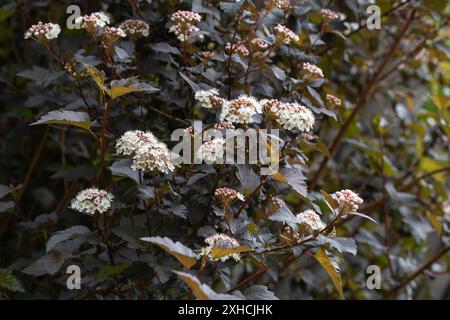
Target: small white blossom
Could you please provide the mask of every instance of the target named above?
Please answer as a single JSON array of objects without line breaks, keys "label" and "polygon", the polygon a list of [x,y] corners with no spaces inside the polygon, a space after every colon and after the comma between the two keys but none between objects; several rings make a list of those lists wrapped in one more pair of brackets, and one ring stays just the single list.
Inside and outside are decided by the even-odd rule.
[{"label": "small white blossom", "polygon": [[225,140],[222,138],[216,138],[206,142],[201,145],[199,149],[197,154],[200,160],[204,160],[207,163],[223,163],[223,159],[225,151]]},{"label": "small white blossom", "polygon": [[336,192],[331,196],[338,202],[339,206],[339,213],[342,214],[351,214],[357,212],[359,207],[363,202],[363,199],[358,196],[357,194],[352,191],[348,189],[344,189]]},{"label": "small white blossom", "polygon": [[158,140],[151,132],[145,132],[137,130],[125,132],[116,142],[116,150],[117,154],[127,156],[132,156],[133,160],[131,167],[133,169],[145,170],[151,172],[161,172],[166,174],[170,171],[174,171],[175,167],[171,158],[170,152],[166,145]]},{"label": "small white blossom", "polygon": [[220,117],[220,121],[226,121],[232,123],[236,123],[247,124],[257,122],[258,115],[262,113],[262,107],[258,101],[253,97],[245,95],[241,95],[241,96],[234,100],[228,101],[223,104],[222,111]]},{"label": "small white blossom", "polygon": [[295,42],[299,41],[299,36],[297,35],[291,30],[285,26],[280,24],[278,24],[274,29],[277,41],[277,42],[281,43],[290,44],[291,42]]},{"label": "small white blossom", "polygon": [[277,123],[287,130],[291,130],[296,128],[303,132],[307,132],[311,131],[314,125],[315,121],[313,113],[307,108],[296,103],[283,103],[275,99],[270,100],[264,100],[260,103],[262,103],[265,110],[269,115],[269,116],[274,118]]},{"label": "small white blossom", "polygon": [[320,217],[314,210],[308,209],[296,215],[297,220],[298,222],[301,226],[306,227],[307,230],[303,230],[306,231],[318,231],[323,230],[326,226],[326,224],[322,221]]},{"label": "small white blossom", "polygon": [[204,108],[216,108],[221,107],[223,103],[223,99],[219,96],[219,93],[217,89],[213,88],[214,89],[204,90],[200,90],[195,92],[195,99],[199,101]]},{"label": "small white blossom", "polygon": [[37,40],[45,42],[49,40],[56,39],[59,35],[61,31],[61,29],[59,25],[54,23],[46,23],[38,22],[38,24],[33,25],[25,32],[24,37],[25,39],[32,38],[36,39]]},{"label": "small white blossom", "polygon": [[70,207],[75,210],[85,213],[89,214],[102,213],[106,212],[111,206],[113,199],[113,195],[104,190],[99,189],[95,188],[88,188],[78,193],[71,203]]},{"label": "small white blossom", "polygon": [[240,261],[240,255],[236,253],[234,254],[223,256],[217,259],[213,259],[211,255],[211,249],[215,247],[220,248],[234,249],[240,246],[239,245],[238,241],[224,234],[217,233],[205,239],[205,243],[209,245],[201,250],[200,254],[204,256],[208,256],[212,260],[216,261],[219,260],[223,262],[231,258],[232,258],[236,261]]}]

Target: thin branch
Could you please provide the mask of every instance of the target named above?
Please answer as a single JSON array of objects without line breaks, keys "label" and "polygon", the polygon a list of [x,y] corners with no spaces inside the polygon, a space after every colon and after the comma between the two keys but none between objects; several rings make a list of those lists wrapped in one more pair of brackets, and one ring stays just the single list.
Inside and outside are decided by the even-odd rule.
[{"label": "thin branch", "polygon": [[415,16],[415,10],[412,10],[408,19],[400,29],[390,49],[385,56],[374,75],[372,76],[367,85],[365,90],[363,90],[356,100],[356,104],[350,115],[340,129],[333,140],[329,147],[330,157],[324,157],[318,169],[314,174],[309,185],[309,190],[313,190],[317,184],[329,160],[333,156],[345,134],[355,118],[364,105],[370,98],[377,84],[380,77],[383,73],[388,63],[394,54],[399,45],[401,40],[406,33]]},{"label": "thin branch", "polygon": [[397,286],[390,291],[387,296],[389,298],[393,298],[397,296],[400,290],[401,290],[414,280],[429,268],[437,261],[447,253],[450,249],[450,247],[443,247],[436,253],[423,265],[419,268],[413,273],[400,282]]}]

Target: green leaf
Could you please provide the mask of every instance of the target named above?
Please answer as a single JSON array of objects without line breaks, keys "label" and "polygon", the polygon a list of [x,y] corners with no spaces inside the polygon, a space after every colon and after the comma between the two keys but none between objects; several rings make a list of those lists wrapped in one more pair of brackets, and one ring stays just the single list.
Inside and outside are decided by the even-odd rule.
[{"label": "green leaf", "polygon": [[104,85],[106,76],[104,72],[99,70],[93,66],[83,63],[84,67],[86,68],[86,72],[90,75],[100,90],[105,91],[107,90]]},{"label": "green leaf", "polygon": [[297,193],[306,198],[307,198],[307,186],[305,181],[306,179],[303,173],[299,169],[295,168],[284,168],[279,171],[273,175],[273,179],[290,185]]},{"label": "green leaf", "polygon": [[[444,168],[446,166],[443,161],[442,163],[428,157],[423,157],[420,161],[420,168],[424,171],[428,173],[437,170]],[[437,180],[442,183],[446,183],[446,178],[445,173],[439,173],[432,176]]]},{"label": "green leaf", "polygon": [[330,194],[323,190],[320,190],[323,197],[325,201],[325,202],[334,214],[336,214],[335,211],[339,206],[338,202],[333,198]]},{"label": "green leaf", "polygon": [[211,289],[208,285],[201,283],[198,278],[188,273],[177,271],[172,271],[176,274],[185,282],[199,300],[240,300],[239,298],[233,295],[223,294],[217,293]]},{"label": "green leaf", "polygon": [[159,89],[155,88],[144,82],[140,81],[134,77],[132,78],[111,81],[110,88],[107,92],[113,100],[119,97],[129,93],[138,92],[153,93],[159,91]]},{"label": "green leaf", "polygon": [[326,237],[320,234],[319,234],[316,239],[320,245],[324,244],[328,244],[339,252],[342,253],[350,253],[354,255],[356,255],[357,251],[356,241],[352,238],[336,237]]},{"label": "green leaf", "polygon": [[11,2],[4,5],[0,8],[0,22],[2,22],[7,19],[14,14],[14,13],[16,9],[16,3],[12,2]]},{"label": "green leaf", "polygon": [[378,224],[378,222],[372,218],[362,213],[357,212],[353,212],[352,215],[356,215],[369,220],[377,224]]},{"label": "green leaf", "polygon": [[93,122],[90,121],[88,114],[84,112],[80,112],[63,110],[54,110],[43,116],[37,121],[30,125],[53,124],[60,124],[76,126],[88,130],[92,126]]},{"label": "green leaf", "polygon": [[212,247],[211,250],[211,257],[214,259],[218,259],[222,257],[230,255],[235,254],[243,253],[252,251],[252,249],[246,246],[239,246],[233,249],[231,248]]},{"label": "green leaf", "polygon": [[46,251],[47,253],[51,251],[58,243],[71,239],[73,239],[84,233],[86,233],[90,231],[87,227],[79,225],[80,226],[73,226],[64,230],[56,231],[48,241],[46,247]]},{"label": "green leaf", "polygon": [[18,279],[12,274],[12,270],[6,269],[0,269],[0,287],[9,290],[13,292],[23,292],[25,291],[22,285]]},{"label": "green leaf", "polygon": [[342,299],[344,299],[344,295],[343,293],[341,276],[327,256],[325,250],[321,247],[318,252],[314,255],[314,257],[322,266],[326,271],[332,280],[340,295]]},{"label": "green leaf", "polygon": [[440,12],[444,11],[448,3],[447,1],[428,0],[423,0],[424,5],[428,8],[432,10]]},{"label": "green leaf", "polygon": [[186,270],[189,270],[192,266],[196,264],[198,256],[189,248],[185,246],[179,242],[173,242],[170,238],[166,237],[162,238],[163,237],[144,237],[140,240],[152,243],[159,246],[172,255],[181,263],[182,263]]},{"label": "green leaf", "polygon": [[269,290],[267,286],[263,285],[253,285],[245,289],[244,293],[243,293],[246,299],[251,300],[279,300],[275,295],[274,293]]},{"label": "green leaf", "polygon": [[127,262],[114,266],[106,266],[102,267],[96,275],[96,279],[99,280],[103,280],[111,276],[117,275],[122,273],[132,265],[132,263],[128,262]]}]

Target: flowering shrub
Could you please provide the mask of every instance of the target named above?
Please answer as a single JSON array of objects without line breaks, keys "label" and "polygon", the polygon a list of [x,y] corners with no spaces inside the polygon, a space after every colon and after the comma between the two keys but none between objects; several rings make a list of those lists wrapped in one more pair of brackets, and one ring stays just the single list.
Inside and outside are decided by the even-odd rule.
[{"label": "flowering shrub", "polygon": [[[382,2],[382,30],[370,30],[366,22],[366,1],[278,1],[272,0],[104,1],[96,9],[84,4],[74,30],[66,28],[66,7],[71,1],[12,2],[1,7],[0,19],[11,22],[0,34],[3,42],[1,80],[7,90],[2,90],[0,201],[0,276],[0,293],[4,298],[117,299],[184,299],[193,297],[214,299],[403,298],[441,297],[429,280],[446,272],[449,247],[449,148],[450,128],[448,54],[444,44],[449,12],[433,1]],[[260,161],[237,163],[224,162],[230,137],[206,134],[212,128],[220,133],[231,130],[264,134],[263,148],[278,169],[268,174]],[[182,130],[181,139],[195,145],[186,151],[193,162],[178,162],[179,154],[172,149],[179,141],[173,138],[175,130]],[[76,265],[82,270],[81,289],[71,290],[66,286],[67,266]],[[368,266],[380,266],[381,290],[371,290],[366,284]],[[254,146],[249,137],[236,145],[249,159]],[[202,121],[203,129],[196,128],[195,121]]]}]

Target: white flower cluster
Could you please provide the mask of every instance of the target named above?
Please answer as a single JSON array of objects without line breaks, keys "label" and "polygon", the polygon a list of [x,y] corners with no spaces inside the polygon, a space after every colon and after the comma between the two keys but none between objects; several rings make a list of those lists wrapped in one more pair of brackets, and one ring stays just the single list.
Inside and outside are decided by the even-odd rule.
[{"label": "white flower cluster", "polygon": [[322,221],[320,217],[314,210],[308,209],[296,215],[297,220],[299,224],[303,227],[303,231],[307,232],[314,231],[318,231],[323,230],[326,226],[326,224]]},{"label": "white flower cluster", "polygon": [[278,198],[272,197],[270,198],[270,202],[276,209],[277,210],[281,208],[286,206],[286,203],[282,200]]},{"label": "white flower cluster", "polygon": [[104,190],[102,190],[95,188],[89,188],[82,191],[80,191],[72,201],[70,207],[75,210],[85,213],[89,214],[102,213],[107,211],[111,206],[113,199],[113,195]]},{"label": "white flower cluster", "polygon": [[222,110],[220,117],[220,121],[226,121],[232,123],[236,123],[247,124],[252,123],[257,121],[257,116],[262,113],[262,107],[260,103],[253,97],[245,95],[242,95],[236,99],[230,101],[226,101],[223,105]]},{"label": "white flower cluster", "polygon": [[245,45],[243,44],[232,44],[228,42],[225,46],[225,51],[230,54],[235,53],[239,54],[239,55],[244,57],[249,55],[249,51]]},{"label": "white flower cluster", "polygon": [[223,262],[232,257],[235,261],[240,261],[240,255],[236,253],[234,254],[224,256],[217,259],[212,259],[211,253],[211,249],[215,247],[220,248],[234,249],[240,246],[237,240],[224,234],[217,233],[205,239],[205,243],[209,246],[202,249],[201,255],[207,256],[212,260],[219,260]]},{"label": "white flower cluster", "polygon": [[306,62],[305,61],[302,65],[302,69],[305,73],[307,77],[311,79],[322,78],[324,77],[322,70],[317,66],[313,64]]},{"label": "white flower cluster", "polygon": [[222,138],[216,138],[206,142],[201,145],[197,154],[198,154],[200,160],[204,160],[207,163],[222,163],[223,161],[225,150],[225,140]]},{"label": "white flower cluster", "polygon": [[266,111],[270,116],[275,118],[275,121],[285,129],[290,130],[296,128],[303,132],[307,132],[311,131],[315,123],[315,119],[313,113],[307,108],[296,103],[284,103],[279,101],[275,99],[269,100],[262,100],[261,103]]},{"label": "white flower cluster", "polygon": [[25,32],[24,37],[25,39],[32,38],[36,39],[37,40],[45,42],[52,39],[56,39],[61,31],[61,29],[59,25],[54,23],[46,23],[38,22],[38,24],[33,25]]},{"label": "white flower cluster", "polygon": [[124,30],[120,28],[110,27],[108,26],[103,29],[102,36],[102,38],[104,43],[107,47],[111,47],[118,39],[126,37],[126,34]]},{"label": "white flower cluster", "polygon": [[156,172],[168,173],[170,171],[174,171],[175,167],[171,158],[170,152],[165,144],[161,142],[150,132],[145,132],[137,130],[132,130],[124,133],[116,142],[116,151],[118,155],[131,156],[133,157],[132,169],[146,170],[153,173]]},{"label": "white flower cluster", "polygon": [[80,16],[75,19],[75,23],[80,24],[81,28],[85,29],[89,32],[92,33],[96,33],[97,30],[104,27],[110,23],[110,19],[108,15],[106,13],[102,12],[95,12],[88,15]]},{"label": "white flower cluster", "polygon": [[273,0],[273,5],[277,8],[284,10],[290,9],[292,6],[290,0]]},{"label": "white flower cluster", "polygon": [[297,35],[291,30],[285,26],[280,24],[278,24],[274,29],[276,37],[277,42],[280,43],[290,44],[291,42],[295,42],[299,41],[299,36]]},{"label": "white flower cluster", "polygon": [[213,129],[227,129],[234,130],[235,128],[235,127],[232,123],[226,122],[217,122],[219,123],[215,123],[213,127],[215,128]]},{"label": "white flower cluster", "polygon": [[219,97],[219,93],[217,89],[213,88],[214,89],[204,90],[200,90],[195,92],[195,99],[199,101],[204,108],[217,108],[221,107],[223,103],[223,99]]},{"label": "white flower cluster", "polygon": [[331,108],[334,108],[341,105],[341,100],[337,97],[333,95],[329,94],[327,94],[326,97],[326,101],[327,105]]},{"label": "white flower cluster", "polygon": [[269,44],[262,39],[257,37],[251,40],[250,43],[255,50],[259,51],[263,51],[267,49],[269,45],[267,45]]},{"label": "white flower cluster", "polygon": [[336,12],[329,9],[321,9],[320,13],[321,13],[322,18],[328,22],[331,21],[335,20],[339,18],[339,16]]},{"label": "white flower cluster", "polygon": [[173,25],[169,31],[174,33],[180,41],[184,42],[188,40],[192,33],[198,32],[200,30],[195,25],[201,21],[201,17],[198,13],[187,11],[179,10],[172,14],[171,19]]},{"label": "white flower cluster", "polygon": [[119,25],[119,28],[125,31],[127,34],[132,35],[139,35],[144,37],[148,37],[150,32],[150,28],[148,24],[145,21],[136,19],[130,19],[123,22]]},{"label": "white flower cluster", "polygon": [[206,60],[210,60],[211,59],[215,56],[215,52],[211,51],[203,51],[201,54],[202,58]]},{"label": "white flower cluster", "polygon": [[358,211],[359,205],[363,203],[363,199],[358,196],[357,194],[352,191],[348,189],[344,189],[336,192],[331,196],[338,202],[339,206],[339,214],[350,214],[354,213]]},{"label": "white flower cluster", "polygon": [[243,194],[233,189],[227,187],[223,187],[221,188],[217,188],[214,193],[215,197],[216,197],[225,205],[229,205],[233,202],[237,200],[239,200],[244,201],[245,199]]}]

